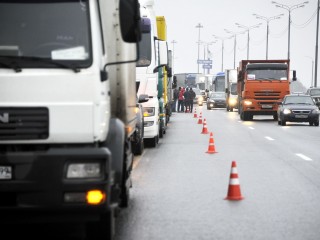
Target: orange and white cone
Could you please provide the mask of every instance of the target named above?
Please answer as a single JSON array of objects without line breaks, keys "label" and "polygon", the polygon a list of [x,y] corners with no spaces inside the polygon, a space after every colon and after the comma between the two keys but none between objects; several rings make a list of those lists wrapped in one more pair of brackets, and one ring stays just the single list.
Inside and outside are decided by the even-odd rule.
[{"label": "orange and white cone", "polygon": [[197,118],[196,107],[194,113],[194,118]]},{"label": "orange and white cone", "polygon": [[240,183],[239,184],[238,173],[236,163],[234,160],[232,163],[231,169],[230,178],[229,184],[227,197],[225,197],[225,200],[241,200],[244,198],[241,194]]},{"label": "orange and white cone", "polygon": [[210,132],[209,144],[208,149],[206,152],[207,153],[214,154],[212,153],[217,153],[215,150],[213,135],[213,134],[214,133]]},{"label": "orange and white cone", "polygon": [[204,117],[203,124],[203,128],[201,134],[208,134],[209,133],[207,127],[206,120]]},{"label": "orange and white cone", "polygon": [[202,117],[202,113],[201,111],[198,119],[198,124],[203,124]]}]

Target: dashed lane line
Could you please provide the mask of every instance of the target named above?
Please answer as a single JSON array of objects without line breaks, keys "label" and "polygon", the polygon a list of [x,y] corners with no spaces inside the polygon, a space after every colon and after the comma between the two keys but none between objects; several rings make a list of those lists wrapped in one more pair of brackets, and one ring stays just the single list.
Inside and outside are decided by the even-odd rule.
[{"label": "dashed lane line", "polygon": [[265,136],[266,139],[272,141],[276,140],[268,136]]},{"label": "dashed lane line", "polygon": [[301,153],[296,153],[296,157],[297,156],[301,158],[306,161],[312,161],[312,159],[306,156]]}]

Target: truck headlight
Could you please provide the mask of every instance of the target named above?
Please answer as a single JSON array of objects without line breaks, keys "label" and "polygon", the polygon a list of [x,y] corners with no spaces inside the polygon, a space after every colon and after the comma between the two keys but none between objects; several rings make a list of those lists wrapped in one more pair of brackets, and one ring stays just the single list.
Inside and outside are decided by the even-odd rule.
[{"label": "truck headlight", "polygon": [[148,117],[156,115],[155,114],[155,108],[153,107],[145,107],[143,108],[144,114],[143,112],[144,117]]},{"label": "truck headlight", "polygon": [[98,163],[70,163],[67,167],[67,178],[101,178],[101,165]]},{"label": "truck headlight", "polygon": [[150,127],[154,125],[154,121],[144,121],[144,127]]},{"label": "truck headlight", "polygon": [[252,105],[252,101],[246,100],[244,101],[244,105],[248,106]]},{"label": "truck headlight", "polygon": [[237,99],[235,98],[229,98],[229,105],[235,105],[237,103]]}]

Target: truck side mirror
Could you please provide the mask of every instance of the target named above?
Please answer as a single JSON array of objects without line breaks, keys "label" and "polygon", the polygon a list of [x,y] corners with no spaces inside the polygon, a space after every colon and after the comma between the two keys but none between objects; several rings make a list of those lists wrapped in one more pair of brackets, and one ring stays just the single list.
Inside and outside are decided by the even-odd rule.
[{"label": "truck side mirror", "polygon": [[172,76],[172,68],[168,66],[166,66],[167,76],[167,77],[171,78]]},{"label": "truck side mirror", "polygon": [[139,0],[120,0],[119,8],[120,22],[121,34],[124,41],[129,43],[133,43],[140,42],[141,40],[140,11],[140,5],[138,1]]},{"label": "truck side mirror", "polygon": [[140,94],[142,95],[139,95],[138,99],[138,103],[148,102],[147,101],[149,100],[149,96],[145,94]]},{"label": "truck side mirror", "polygon": [[297,79],[296,74],[296,70],[293,70],[293,74],[292,81],[296,81]]}]

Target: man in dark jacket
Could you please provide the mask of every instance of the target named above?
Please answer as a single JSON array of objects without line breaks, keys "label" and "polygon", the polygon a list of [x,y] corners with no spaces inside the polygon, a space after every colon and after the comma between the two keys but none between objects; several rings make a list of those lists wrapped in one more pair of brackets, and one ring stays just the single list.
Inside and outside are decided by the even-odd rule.
[{"label": "man in dark jacket", "polygon": [[173,101],[174,99],[172,107],[172,112],[176,112],[177,110],[177,104],[179,96],[179,91],[181,90],[180,86],[179,89],[177,88],[174,89],[173,96]]},{"label": "man in dark jacket", "polygon": [[190,112],[192,113],[193,109],[193,102],[196,96],[196,95],[192,88],[190,88],[189,95],[190,100],[189,105]]}]

